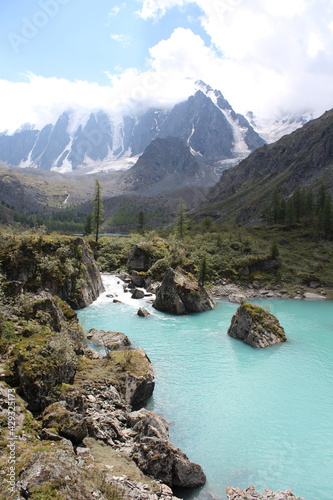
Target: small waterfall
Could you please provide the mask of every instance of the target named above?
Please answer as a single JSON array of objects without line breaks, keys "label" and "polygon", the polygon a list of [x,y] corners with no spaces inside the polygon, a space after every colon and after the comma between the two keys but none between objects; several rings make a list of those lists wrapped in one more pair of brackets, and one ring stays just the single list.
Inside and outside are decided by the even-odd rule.
[{"label": "small waterfall", "polygon": [[105,291],[96,301],[95,303],[101,304],[104,303],[110,303],[110,301],[116,300],[137,309],[140,307],[150,308],[152,307],[152,303],[155,299],[155,295],[147,292],[144,288],[136,287],[136,289],[141,290],[145,293],[145,297],[141,299],[136,299],[132,298],[132,294],[134,290],[129,290],[125,282],[115,275],[109,274],[102,274],[102,280],[104,285]]}]

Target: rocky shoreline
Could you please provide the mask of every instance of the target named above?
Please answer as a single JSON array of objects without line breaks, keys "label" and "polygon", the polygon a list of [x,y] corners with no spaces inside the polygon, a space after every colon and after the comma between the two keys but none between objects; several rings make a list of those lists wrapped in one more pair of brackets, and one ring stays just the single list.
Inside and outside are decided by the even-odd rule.
[{"label": "rocky shoreline", "polygon": [[318,289],[308,288],[293,290],[288,290],[283,288],[261,287],[259,284],[239,285],[222,280],[218,280],[212,287],[210,291],[213,297],[218,300],[221,299],[228,300],[229,302],[241,304],[243,300],[255,298],[279,298],[301,300],[325,300],[328,296],[332,295],[332,290],[328,290],[323,288]]}]

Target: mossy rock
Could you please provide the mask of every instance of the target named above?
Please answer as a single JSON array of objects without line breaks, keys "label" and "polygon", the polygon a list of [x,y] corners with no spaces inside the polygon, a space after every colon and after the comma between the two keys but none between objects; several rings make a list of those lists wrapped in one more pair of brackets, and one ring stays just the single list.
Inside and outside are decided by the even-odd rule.
[{"label": "mossy rock", "polygon": [[47,407],[44,411],[41,418],[43,427],[56,430],[60,436],[70,440],[74,444],[79,444],[86,437],[88,432],[84,417],[78,413],[69,411],[66,406],[66,402],[60,401],[61,402],[54,403]]},{"label": "mossy rock", "polygon": [[52,391],[55,386],[62,383],[72,383],[77,365],[77,357],[73,348],[71,340],[67,335],[56,334],[45,327],[44,332],[27,339],[22,340],[15,345],[8,361],[8,366],[19,387],[19,391],[28,402],[30,410],[35,412],[39,411],[52,402]]},{"label": "mossy rock", "polygon": [[242,341],[256,348],[261,348],[282,342],[285,342],[287,339],[283,328],[280,324],[277,318],[265,309],[257,305],[245,303],[240,306],[232,319],[231,325],[227,334]]}]

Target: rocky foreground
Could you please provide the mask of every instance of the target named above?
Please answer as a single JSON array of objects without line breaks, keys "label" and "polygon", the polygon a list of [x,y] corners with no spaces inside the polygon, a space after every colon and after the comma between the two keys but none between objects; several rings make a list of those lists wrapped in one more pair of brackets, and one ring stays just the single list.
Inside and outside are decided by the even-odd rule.
[{"label": "rocky foreground", "polygon": [[86,499],[114,500],[128,498],[143,500],[173,500],[172,487],[195,488],[205,483],[206,477],[200,466],[190,461],[186,455],[169,441],[168,426],[164,419],[142,408],[154,390],[154,375],[152,366],[144,351],[133,348],[129,339],[122,333],[93,330],[89,332],[89,338],[105,347],[106,353],[103,357],[85,347],[85,336],[78,322],[76,313],[68,304],[79,306],[88,305],[103,289],[99,272],[86,243],[78,238],[46,238],[8,241],[7,251],[1,256],[6,263],[2,268],[0,299],[0,420],[1,426],[0,499],[17,500],[22,498],[59,500]]}]

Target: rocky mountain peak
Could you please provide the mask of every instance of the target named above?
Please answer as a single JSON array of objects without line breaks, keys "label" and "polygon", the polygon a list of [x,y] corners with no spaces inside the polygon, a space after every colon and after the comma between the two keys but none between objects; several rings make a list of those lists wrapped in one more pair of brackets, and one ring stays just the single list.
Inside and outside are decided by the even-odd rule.
[{"label": "rocky mountain peak", "polygon": [[190,149],[193,155],[202,157],[205,162],[211,164],[213,169],[222,169],[231,165],[230,160],[237,162],[264,143],[243,115],[236,114],[221,92],[202,82],[197,82],[197,91],[185,101],[175,105],[170,111],[159,108],[150,108],[139,116],[117,116],[103,110],[95,110],[88,114],[81,114],[72,110],[66,111],[60,116],[55,124],[48,124],[38,131],[31,126],[25,126],[12,135],[0,134],[0,159],[10,165],[24,167],[35,167],[46,170],[54,170],[62,173],[77,170],[88,172],[99,170],[116,170],[128,168],[128,159],[142,154],[152,141],[157,138],[177,137]]}]

